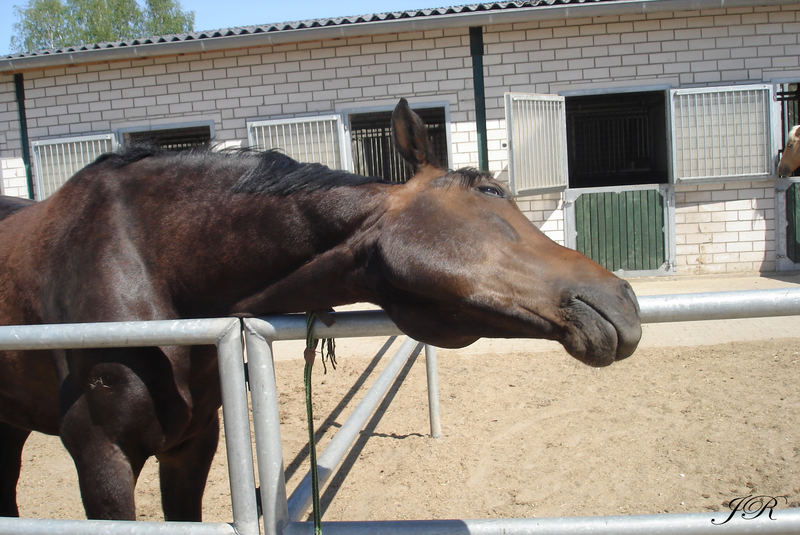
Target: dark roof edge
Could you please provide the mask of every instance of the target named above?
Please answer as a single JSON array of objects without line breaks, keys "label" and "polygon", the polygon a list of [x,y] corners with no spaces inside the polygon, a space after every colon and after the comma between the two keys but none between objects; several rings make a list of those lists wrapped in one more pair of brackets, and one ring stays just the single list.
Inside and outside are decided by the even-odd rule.
[{"label": "dark roof edge", "polygon": [[607,15],[725,8],[764,5],[793,4],[798,0],[617,0],[585,3],[545,5],[441,14],[427,14],[389,19],[363,21],[319,26],[206,37],[195,36],[220,32],[195,32],[181,36],[172,36],[172,40],[142,44],[112,43],[71,48],[63,51],[0,59],[0,73],[8,74],[28,70],[60,66],[213,51],[367,35],[429,30],[445,28],[476,26]]}]

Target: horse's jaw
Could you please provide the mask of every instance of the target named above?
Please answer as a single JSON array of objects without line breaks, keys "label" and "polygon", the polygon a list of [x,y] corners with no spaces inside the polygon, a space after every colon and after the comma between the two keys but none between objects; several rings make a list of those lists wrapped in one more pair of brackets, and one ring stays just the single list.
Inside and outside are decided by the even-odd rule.
[{"label": "horse's jaw", "polygon": [[[641,336],[638,301],[626,281],[619,280],[615,289],[589,287],[579,292],[574,291],[565,295],[559,305],[554,307],[543,307],[534,302],[526,303],[505,302],[502,306],[485,299],[467,299],[453,305],[443,305],[422,300],[416,302],[388,303],[381,304],[387,313],[403,332],[416,339],[439,347],[456,348],[467,346],[482,337],[548,339],[558,341],[571,356],[588,365],[595,367],[606,366],[630,356],[636,348]],[[608,292],[615,294],[615,298],[609,299]]]}]

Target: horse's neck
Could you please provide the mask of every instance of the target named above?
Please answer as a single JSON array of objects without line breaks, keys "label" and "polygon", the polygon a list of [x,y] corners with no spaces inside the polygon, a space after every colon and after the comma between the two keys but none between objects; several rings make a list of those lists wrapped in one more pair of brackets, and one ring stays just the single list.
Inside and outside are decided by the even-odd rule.
[{"label": "horse's neck", "polygon": [[[247,313],[260,314],[314,310],[368,298],[353,280],[354,272],[358,270],[359,251],[369,246],[370,230],[379,219],[387,193],[385,187],[369,185],[295,194],[287,197],[257,197],[240,200],[240,204],[233,208],[236,220],[247,223],[228,229],[232,236],[225,238],[239,245],[219,243],[225,250],[218,270],[205,279],[204,284],[214,285],[204,290],[215,295],[216,308],[228,308],[225,313]],[[222,304],[231,296],[236,303]]]}]

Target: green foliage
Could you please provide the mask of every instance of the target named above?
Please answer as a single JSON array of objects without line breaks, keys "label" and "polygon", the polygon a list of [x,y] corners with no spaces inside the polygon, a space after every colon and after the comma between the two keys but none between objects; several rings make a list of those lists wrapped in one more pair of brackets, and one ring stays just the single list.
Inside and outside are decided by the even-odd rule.
[{"label": "green foliage", "polygon": [[146,7],[144,28],[147,35],[162,35],[178,33],[183,33],[192,31],[194,23],[194,12],[190,11],[185,12],[181,10],[177,0],[146,0],[147,9]]},{"label": "green foliage", "polygon": [[182,10],[178,0],[145,0],[143,9],[135,0],[29,0],[26,6],[14,6],[17,21],[14,25],[14,34],[11,39],[11,50],[18,52],[56,48],[129,39],[140,37],[189,32],[193,30],[194,12]]}]

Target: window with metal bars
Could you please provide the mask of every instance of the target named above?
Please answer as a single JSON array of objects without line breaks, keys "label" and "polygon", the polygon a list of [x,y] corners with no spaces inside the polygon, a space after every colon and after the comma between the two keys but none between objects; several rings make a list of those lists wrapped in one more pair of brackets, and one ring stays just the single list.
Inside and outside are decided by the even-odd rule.
[{"label": "window with metal bars", "polygon": [[129,131],[122,133],[123,144],[128,145],[134,143],[145,143],[157,146],[163,149],[174,150],[184,150],[198,148],[209,148],[211,139],[211,130],[210,126],[205,125],[201,126],[193,126],[189,127],[156,129],[137,131]]},{"label": "window with metal bars", "polygon": [[579,96],[566,98],[566,110],[569,180],[569,184],[572,188],[666,183],[668,179],[665,95],[662,91]]},{"label": "window with metal bars", "polygon": [[33,158],[35,183],[36,189],[35,196],[37,200],[42,200],[50,196],[74,174],[102,154],[114,150],[116,146],[114,134],[103,134],[50,140],[35,141],[31,142]]},{"label": "window with metal bars", "polygon": [[556,95],[506,93],[505,98],[505,111],[508,145],[509,167],[509,184],[514,195],[532,194],[564,189],[567,185],[567,156],[564,97]]},{"label": "window with metal bars", "polygon": [[341,117],[336,115],[248,122],[248,136],[249,146],[261,150],[276,149],[301,162],[312,163],[320,163],[334,169],[347,169],[347,161],[344,143],[342,141],[345,137]]},{"label": "window with metal bars", "polygon": [[676,182],[740,179],[756,179],[770,177],[773,173],[773,152],[771,140],[771,125],[772,85],[749,85],[738,86],[672,90],[670,94],[672,111],[672,154],[674,178]]},{"label": "window with metal bars", "polygon": [[[402,158],[395,149],[391,133],[391,111],[354,114],[349,116],[352,153],[354,172],[368,176],[374,176],[397,182],[404,182],[412,176],[413,170]],[[425,124],[439,164],[443,167],[448,168],[447,135],[445,109],[442,107],[413,109]]]}]

